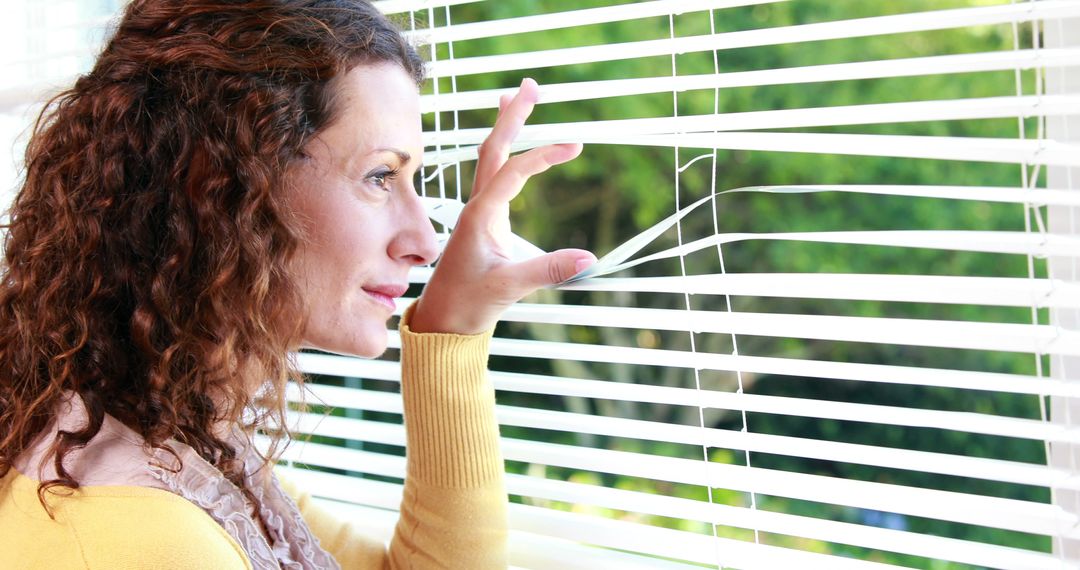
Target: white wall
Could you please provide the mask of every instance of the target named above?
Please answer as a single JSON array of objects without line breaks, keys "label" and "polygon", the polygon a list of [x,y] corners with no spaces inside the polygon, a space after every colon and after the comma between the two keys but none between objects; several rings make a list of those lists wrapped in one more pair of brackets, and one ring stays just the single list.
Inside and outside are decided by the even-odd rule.
[{"label": "white wall", "polygon": [[0,209],[5,209],[18,183],[22,154],[31,125],[40,107],[39,102],[70,83],[77,75],[90,67],[107,32],[108,24],[124,3],[120,0],[4,0],[0,15]]}]

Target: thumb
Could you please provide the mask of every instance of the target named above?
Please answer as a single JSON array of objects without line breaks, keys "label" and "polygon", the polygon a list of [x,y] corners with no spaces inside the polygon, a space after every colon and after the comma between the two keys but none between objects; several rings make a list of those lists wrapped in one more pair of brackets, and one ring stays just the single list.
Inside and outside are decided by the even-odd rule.
[{"label": "thumb", "polygon": [[596,257],[588,251],[577,249],[562,249],[526,261],[519,264],[518,269],[522,284],[532,290],[561,283],[567,280],[596,262]]}]

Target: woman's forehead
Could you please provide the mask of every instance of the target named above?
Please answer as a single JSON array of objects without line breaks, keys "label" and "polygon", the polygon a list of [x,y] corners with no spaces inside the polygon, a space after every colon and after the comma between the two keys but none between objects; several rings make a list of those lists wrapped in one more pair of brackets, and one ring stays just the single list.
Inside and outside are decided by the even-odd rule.
[{"label": "woman's forehead", "polygon": [[343,76],[337,86],[339,92],[335,102],[337,118],[325,134],[334,136],[335,141],[355,147],[354,152],[369,152],[378,148],[390,148],[399,149],[417,156],[421,153],[421,123],[419,105],[419,94],[414,80],[397,64],[359,65]]}]

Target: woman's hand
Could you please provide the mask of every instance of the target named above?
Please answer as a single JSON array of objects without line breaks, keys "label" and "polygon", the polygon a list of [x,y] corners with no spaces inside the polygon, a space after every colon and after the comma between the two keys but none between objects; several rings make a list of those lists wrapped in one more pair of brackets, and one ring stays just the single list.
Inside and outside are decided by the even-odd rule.
[{"label": "woman's hand", "polygon": [[445,332],[463,334],[475,334],[491,329],[506,308],[537,289],[564,281],[596,262],[595,256],[585,250],[563,249],[521,262],[514,262],[509,258],[510,242],[509,203],[521,190],[529,177],[577,157],[582,149],[581,144],[563,144],[540,147],[510,158],[511,144],[532,111],[538,97],[538,87],[535,81],[525,78],[516,96],[501,98],[498,118],[492,131],[481,146],[472,192],[430,281],[421,296],[410,323],[413,332]]}]

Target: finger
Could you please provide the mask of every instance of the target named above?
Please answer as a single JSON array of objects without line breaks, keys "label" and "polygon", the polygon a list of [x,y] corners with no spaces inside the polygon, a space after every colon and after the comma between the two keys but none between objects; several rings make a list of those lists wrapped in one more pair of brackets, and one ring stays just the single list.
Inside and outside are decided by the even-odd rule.
[{"label": "finger", "polygon": [[576,158],[582,152],[582,145],[578,143],[566,143],[539,147],[510,158],[489,182],[483,194],[470,200],[480,203],[485,207],[503,205],[511,201],[521,190],[530,177],[543,172],[553,166]]},{"label": "finger", "polygon": [[[501,164],[496,164],[494,158],[487,160],[482,156],[479,157],[472,192],[469,198],[477,196],[481,191],[480,187],[488,181]],[[507,93],[500,95],[499,99],[496,120],[496,125],[502,116],[506,108],[515,96]],[[504,157],[503,162],[506,162]]]},{"label": "finger", "polygon": [[577,249],[563,249],[534,258],[514,265],[514,274],[518,276],[518,284],[522,289],[520,296],[524,296],[540,288],[562,283],[595,263],[597,258],[588,251]]},{"label": "finger", "polygon": [[473,196],[480,194],[489,181],[508,159],[512,143],[532,110],[536,97],[536,82],[526,77],[517,93],[512,96],[508,94],[500,97],[500,110],[495,124],[491,132],[478,149],[478,162],[473,188]]},{"label": "finger", "polygon": [[516,95],[503,107],[491,132],[478,149],[479,155],[473,189],[473,196],[482,193],[488,182],[499,170],[509,157],[512,142],[516,137],[536,104],[538,85],[531,79],[525,78]]},{"label": "finger", "polygon": [[505,109],[512,99],[514,97],[510,94],[504,94],[500,96],[498,104],[498,110],[496,120],[501,117]]}]

